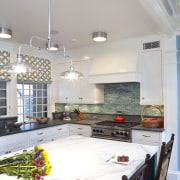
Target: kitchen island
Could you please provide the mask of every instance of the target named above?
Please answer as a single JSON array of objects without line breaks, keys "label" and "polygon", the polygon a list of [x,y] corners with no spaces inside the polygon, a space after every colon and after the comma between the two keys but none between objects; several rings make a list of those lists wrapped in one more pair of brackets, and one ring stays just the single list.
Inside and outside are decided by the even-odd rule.
[{"label": "kitchen island", "polygon": [[[43,179],[48,180],[108,180],[121,180],[122,175],[126,175],[129,177],[143,164],[146,154],[148,153],[152,156],[156,155],[158,148],[155,146],[150,146],[124,142],[107,140],[93,138],[80,136],[71,136],[52,142],[40,145],[47,151],[52,168],[50,174]],[[107,162],[107,158],[108,159],[114,155],[124,155],[129,156],[131,163],[128,165],[113,163],[111,161]],[[17,177],[11,177],[4,174],[0,175],[0,179],[7,180],[15,180]],[[1,155],[0,159],[3,157]]]}]

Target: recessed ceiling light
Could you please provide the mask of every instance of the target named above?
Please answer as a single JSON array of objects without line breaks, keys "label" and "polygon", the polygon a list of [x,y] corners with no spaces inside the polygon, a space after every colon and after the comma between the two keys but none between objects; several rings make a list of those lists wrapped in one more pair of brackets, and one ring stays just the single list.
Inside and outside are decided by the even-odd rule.
[{"label": "recessed ceiling light", "polygon": [[106,41],[107,37],[107,33],[105,32],[94,32],[92,35],[93,40],[99,42],[101,42]]},{"label": "recessed ceiling light", "polygon": [[12,37],[12,31],[9,29],[2,27],[0,27],[0,38],[4,38],[7,39]]}]

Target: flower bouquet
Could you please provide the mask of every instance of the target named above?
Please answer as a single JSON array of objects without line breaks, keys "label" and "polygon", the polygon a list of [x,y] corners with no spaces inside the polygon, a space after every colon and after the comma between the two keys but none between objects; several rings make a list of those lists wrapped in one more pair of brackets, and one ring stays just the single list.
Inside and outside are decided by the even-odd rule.
[{"label": "flower bouquet", "polygon": [[7,175],[12,176],[17,176],[17,179],[22,178],[23,178],[27,180],[33,179],[31,180],[42,180],[44,179],[40,176],[44,176],[48,175],[51,168],[51,166],[48,160],[48,156],[46,151],[42,149],[40,145],[36,145],[33,150],[29,151],[25,150],[21,153],[16,154],[12,156],[3,158],[4,159],[0,159],[0,174],[6,173]]}]

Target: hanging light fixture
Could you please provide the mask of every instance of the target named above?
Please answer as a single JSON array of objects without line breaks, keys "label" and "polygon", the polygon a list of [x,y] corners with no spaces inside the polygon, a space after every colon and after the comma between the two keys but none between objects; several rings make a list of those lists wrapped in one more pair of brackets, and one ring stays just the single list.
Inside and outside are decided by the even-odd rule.
[{"label": "hanging light fixture", "polygon": [[72,64],[72,58],[70,56],[66,56],[66,58],[70,59],[71,62],[69,70],[62,72],[60,76],[61,78],[66,79],[72,80],[77,79],[82,79],[83,78],[83,74],[81,72],[77,71],[74,70],[74,68]]},{"label": "hanging light fixture", "polygon": [[11,30],[4,27],[0,27],[0,38],[8,39],[12,37],[12,31]]},{"label": "hanging light fixture", "polygon": [[[82,73],[78,72],[79,71],[74,71],[74,69],[72,65],[72,59],[71,57],[66,55],[66,50],[63,44],[56,43],[52,41],[51,36],[51,0],[49,0],[48,17],[48,37],[47,39],[36,36],[32,36],[30,39],[29,47],[32,48],[32,47],[37,49],[37,47],[34,47],[32,44],[32,40],[35,38],[39,40],[47,42],[46,43],[46,48],[50,51],[57,51],[60,45],[63,49],[63,53],[60,55],[62,55],[66,58],[70,58],[71,62],[70,68],[69,70],[62,73],[61,72],[61,77],[67,79],[78,79],[83,77]],[[21,72],[29,72],[37,70],[35,69],[37,68],[31,65],[32,64],[22,62],[21,48],[26,45],[24,44],[23,44],[19,46],[19,49],[17,58],[18,58],[17,62],[13,63],[10,63],[3,68],[5,69],[16,72],[20,73]],[[42,48],[38,48],[39,50]]]},{"label": "hanging light fixture", "polygon": [[107,33],[105,32],[94,32],[92,35],[93,40],[97,42],[102,42],[107,40]]},{"label": "hanging light fixture", "polygon": [[46,43],[46,49],[50,51],[57,51],[59,48],[59,44],[54,42],[50,41],[50,45],[49,43]]},{"label": "hanging light fixture", "polygon": [[11,63],[10,63],[4,67],[4,69],[9,71],[12,72],[20,73],[31,72],[36,70],[36,67],[31,65],[32,64],[27,63],[22,61],[21,49],[24,45],[25,47],[25,44],[21,44],[19,47],[19,49],[17,57],[17,62]]}]

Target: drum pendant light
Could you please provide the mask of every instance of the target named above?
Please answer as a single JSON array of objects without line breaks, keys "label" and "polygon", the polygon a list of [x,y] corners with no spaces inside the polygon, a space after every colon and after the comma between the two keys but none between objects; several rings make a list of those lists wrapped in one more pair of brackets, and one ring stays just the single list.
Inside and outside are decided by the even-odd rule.
[{"label": "drum pendant light", "polygon": [[0,38],[8,39],[12,37],[12,31],[11,30],[4,27],[0,27]]}]

